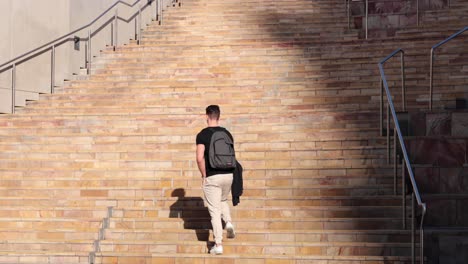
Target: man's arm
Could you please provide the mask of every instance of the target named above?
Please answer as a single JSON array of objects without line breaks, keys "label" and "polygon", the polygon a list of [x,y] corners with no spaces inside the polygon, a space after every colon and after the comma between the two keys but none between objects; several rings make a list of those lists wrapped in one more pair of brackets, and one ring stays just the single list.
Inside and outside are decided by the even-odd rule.
[{"label": "man's arm", "polygon": [[205,146],[204,144],[197,144],[196,155],[197,164],[200,171],[202,175],[202,178],[205,178],[206,176],[205,160],[204,156]]}]

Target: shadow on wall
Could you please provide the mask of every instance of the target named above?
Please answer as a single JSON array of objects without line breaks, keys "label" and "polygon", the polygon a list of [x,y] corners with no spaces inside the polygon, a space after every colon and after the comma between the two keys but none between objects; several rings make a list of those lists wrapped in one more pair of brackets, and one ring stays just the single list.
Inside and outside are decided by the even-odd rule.
[{"label": "shadow on wall", "polygon": [[175,203],[170,206],[170,211],[169,218],[181,218],[184,222],[184,229],[188,229],[195,230],[196,235],[198,241],[206,241],[208,247],[209,235],[209,229],[211,229],[211,225],[209,213],[208,208],[204,206],[204,200],[200,197],[186,197],[185,189],[181,188],[177,188],[172,192],[171,197],[177,197],[178,199]]},{"label": "shadow on wall", "polygon": [[[276,47],[285,50],[283,57],[289,59],[289,63],[278,79],[281,86],[278,90],[301,87],[301,93],[294,99],[298,104],[288,106],[291,113],[296,113],[312,127],[314,122],[321,121],[319,132],[308,132],[306,125],[303,132],[299,126],[296,133],[304,132],[325,142],[316,144],[317,152],[323,153],[317,164],[310,168],[327,167],[327,159],[333,159],[338,151],[330,152],[323,151],[318,144],[327,144],[326,140],[342,140],[343,151],[359,155],[359,159],[346,161],[353,164],[340,163],[332,164],[335,168],[346,168],[346,175],[340,178],[335,175],[330,175],[317,185],[351,184],[355,188],[350,192],[330,192],[328,196],[373,196],[389,194],[391,190],[380,186],[392,184],[389,177],[376,177],[390,172],[380,165],[385,162],[384,153],[378,132],[375,128],[379,127],[378,102],[373,100],[379,93],[379,74],[376,61],[392,52],[385,47],[378,50],[366,51],[366,43],[361,44],[357,36],[347,32],[347,23],[344,8],[342,17],[338,15],[333,21],[330,15],[321,16],[321,7],[317,6],[311,1],[309,11],[272,10],[262,12],[265,19],[259,27],[272,38]],[[353,208],[348,217],[354,218],[352,225],[364,229],[373,229],[374,225],[358,219],[368,217],[397,217],[400,211],[388,212],[359,210],[358,203],[351,199],[349,203]],[[358,239],[363,242],[375,240],[373,236],[362,235]],[[352,165],[370,165],[363,170],[353,170]],[[368,147],[351,152],[346,146]],[[398,237],[406,241],[408,236]],[[310,181],[314,180],[314,176],[321,175],[311,175]],[[337,215],[332,217],[340,218],[344,215]],[[385,237],[386,241],[394,237]],[[350,130],[347,128],[363,128]],[[354,137],[360,140],[348,139]]]}]

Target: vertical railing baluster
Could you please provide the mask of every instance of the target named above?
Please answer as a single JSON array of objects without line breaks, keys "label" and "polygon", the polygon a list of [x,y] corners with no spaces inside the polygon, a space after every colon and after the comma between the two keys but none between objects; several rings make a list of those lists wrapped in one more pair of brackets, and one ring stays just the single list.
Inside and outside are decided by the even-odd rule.
[{"label": "vertical railing baluster", "polygon": [[404,55],[404,51],[402,51],[401,54],[401,74],[402,92],[402,105],[403,111],[406,111],[406,95],[405,78],[405,70]]},{"label": "vertical railing baluster", "polygon": [[414,195],[415,197],[414,191],[411,195],[411,239],[412,243],[411,247],[412,263],[413,264],[415,264],[415,200]]},{"label": "vertical railing baluster", "polygon": [[394,146],[393,144],[394,152],[394,195],[397,195],[397,171],[398,167],[397,162],[397,136],[396,126],[394,129]]},{"label": "vertical railing baluster", "polygon": [[365,38],[368,39],[368,0],[366,0],[365,3]]},{"label": "vertical railing baluster", "polygon": [[118,9],[115,10],[114,21],[114,34],[113,39],[114,37],[113,44],[113,50],[115,51],[118,44]]},{"label": "vertical railing baluster", "polygon": [[12,67],[11,81],[12,93],[11,99],[12,105],[11,111],[13,115],[15,113],[16,99],[16,64],[13,64]]},{"label": "vertical railing baluster", "polygon": [[419,12],[420,14],[419,10],[420,12],[419,8],[420,10],[419,0],[417,0],[416,3],[416,15],[417,23],[417,27],[419,27],[420,23],[419,24],[420,17]]},{"label": "vertical railing baluster", "polygon": [[381,77],[380,79],[380,136],[383,136],[383,118],[383,81]]},{"label": "vertical railing baluster", "polygon": [[160,19],[159,9],[160,7],[160,0],[156,0],[156,21],[159,21]]},{"label": "vertical railing baluster", "polygon": [[[152,19],[153,21],[157,21],[157,0],[153,0],[151,3],[151,6],[153,6],[153,8],[149,8],[153,11],[149,11],[152,13]],[[154,7],[153,5],[154,2]]]},{"label": "vertical railing baluster", "polygon": [[161,22],[158,24],[162,25],[163,21],[163,14],[164,8],[164,4],[163,0],[159,0],[161,1],[160,8],[160,20],[159,22]]},{"label": "vertical railing baluster", "polygon": [[51,54],[51,82],[50,86],[51,90],[51,94],[55,93],[54,92],[55,86],[55,45],[52,45]]},{"label": "vertical railing baluster", "polygon": [[91,30],[88,30],[88,53],[87,72],[88,75],[91,74],[92,56],[92,35]]},{"label": "vertical railing baluster", "polygon": [[137,43],[138,41],[138,16],[135,16],[134,19],[134,39]]},{"label": "vertical railing baluster", "polygon": [[427,210],[426,206],[423,206],[421,215],[420,226],[420,264],[424,264],[424,231],[423,226],[425,215]]},{"label": "vertical railing baluster", "polygon": [[402,220],[403,228],[405,231],[406,229],[406,175],[405,160],[406,159],[402,158],[402,216],[403,222]]},{"label": "vertical railing baluster", "polygon": [[390,147],[390,107],[388,103],[387,104],[387,127],[386,131],[387,145],[387,164],[390,164],[390,158],[391,154]]},{"label": "vertical railing baluster", "polygon": [[430,74],[429,79],[430,83],[429,88],[429,110],[432,110],[433,94],[433,72],[434,54],[434,49],[432,48],[430,52]]},{"label": "vertical railing baluster", "polygon": [[141,4],[138,11],[138,37],[137,44],[140,45],[141,41],[142,24],[142,9]]},{"label": "vertical railing baluster", "polygon": [[347,0],[346,2],[347,16],[348,30],[351,29],[350,20],[351,19],[350,16],[351,15],[350,12],[350,0]]}]

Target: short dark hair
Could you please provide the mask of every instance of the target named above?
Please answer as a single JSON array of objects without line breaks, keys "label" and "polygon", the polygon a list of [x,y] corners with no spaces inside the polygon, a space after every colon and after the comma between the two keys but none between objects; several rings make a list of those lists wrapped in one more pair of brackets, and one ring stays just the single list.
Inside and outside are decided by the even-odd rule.
[{"label": "short dark hair", "polygon": [[206,115],[212,120],[219,120],[220,116],[220,109],[218,105],[211,105],[206,108]]}]

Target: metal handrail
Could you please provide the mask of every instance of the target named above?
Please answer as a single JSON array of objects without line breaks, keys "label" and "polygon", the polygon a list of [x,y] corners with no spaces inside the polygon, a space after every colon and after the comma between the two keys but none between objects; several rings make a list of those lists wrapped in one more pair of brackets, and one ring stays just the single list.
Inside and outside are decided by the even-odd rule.
[{"label": "metal handrail", "polygon": [[[162,20],[163,4],[164,0],[136,0],[132,5],[122,0],[118,0],[89,23],[58,38],[31,50],[4,63],[0,64],[0,74],[11,69],[11,86],[12,96],[11,100],[12,104],[12,108],[11,112],[15,113],[16,79],[16,67],[21,64],[30,60],[48,51],[51,51],[51,79],[50,90],[53,94],[55,85],[55,48],[73,39],[72,36],[76,33],[89,28],[95,24],[96,22],[107,14],[119,4],[132,8],[142,2],[147,2],[139,6],[138,13],[128,20],[121,19],[118,15],[118,10],[115,8],[115,14],[110,20],[105,22],[103,26],[107,26],[108,23],[113,22],[113,33],[111,37],[111,44],[115,49],[118,43],[117,21],[120,19],[128,23],[134,18],[136,24],[138,15],[139,30],[135,32],[137,43],[140,44],[141,40],[141,30],[142,10],[145,9],[154,2],[156,2],[155,19],[161,22]],[[90,73],[92,56],[91,41],[93,34],[92,30],[88,30],[88,34],[87,39],[82,39],[87,42],[86,44],[86,60],[85,64],[88,74]]]},{"label": "metal handrail", "polygon": [[[415,235],[414,222],[415,218],[414,199],[415,198],[418,205],[422,210],[421,222],[419,227],[420,237],[420,258],[421,264],[424,264],[424,235],[423,224],[427,209],[426,204],[422,202],[421,196],[417,185],[407,151],[399,124],[394,105],[390,92],[387,81],[384,69],[383,67],[384,63],[397,54],[404,51],[401,49],[397,49],[378,63],[378,65],[381,77],[381,83],[386,93],[388,104],[387,111],[390,111],[394,122],[394,141],[398,137],[403,157],[402,162],[403,162],[402,167],[403,172],[402,175],[402,189],[403,212],[407,212],[405,203],[406,199],[405,182],[406,182],[405,175],[405,166],[410,178],[413,191],[412,198],[412,262],[414,263],[416,258],[415,253]],[[403,228],[406,228],[406,214],[403,213]],[[397,158],[395,149],[395,163]],[[389,124],[389,120],[387,120],[387,124]],[[389,134],[388,129],[386,134]]]},{"label": "metal handrail", "polygon": [[463,33],[468,30],[468,26],[466,26],[466,27],[455,33],[449,37],[435,45],[431,48],[430,55],[430,76],[429,95],[429,109],[432,110],[433,94],[433,75],[434,55],[434,51],[439,47],[449,42],[450,41]]},{"label": "metal handrail", "polygon": [[[44,48],[46,49],[50,49],[53,45],[53,44],[65,39],[73,35],[78,32],[83,30],[91,26],[97,21],[105,15],[116,6],[119,4],[122,4],[131,8],[135,6],[140,2],[145,0],[137,0],[132,4],[130,4],[121,0],[117,1],[102,13],[99,16],[89,23],[73,31],[62,36],[39,47],[29,51],[6,62],[0,65],[0,71],[4,66],[8,65],[11,66],[11,64],[25,57]],[[147,0],[148,4],[156,0]]]}]

